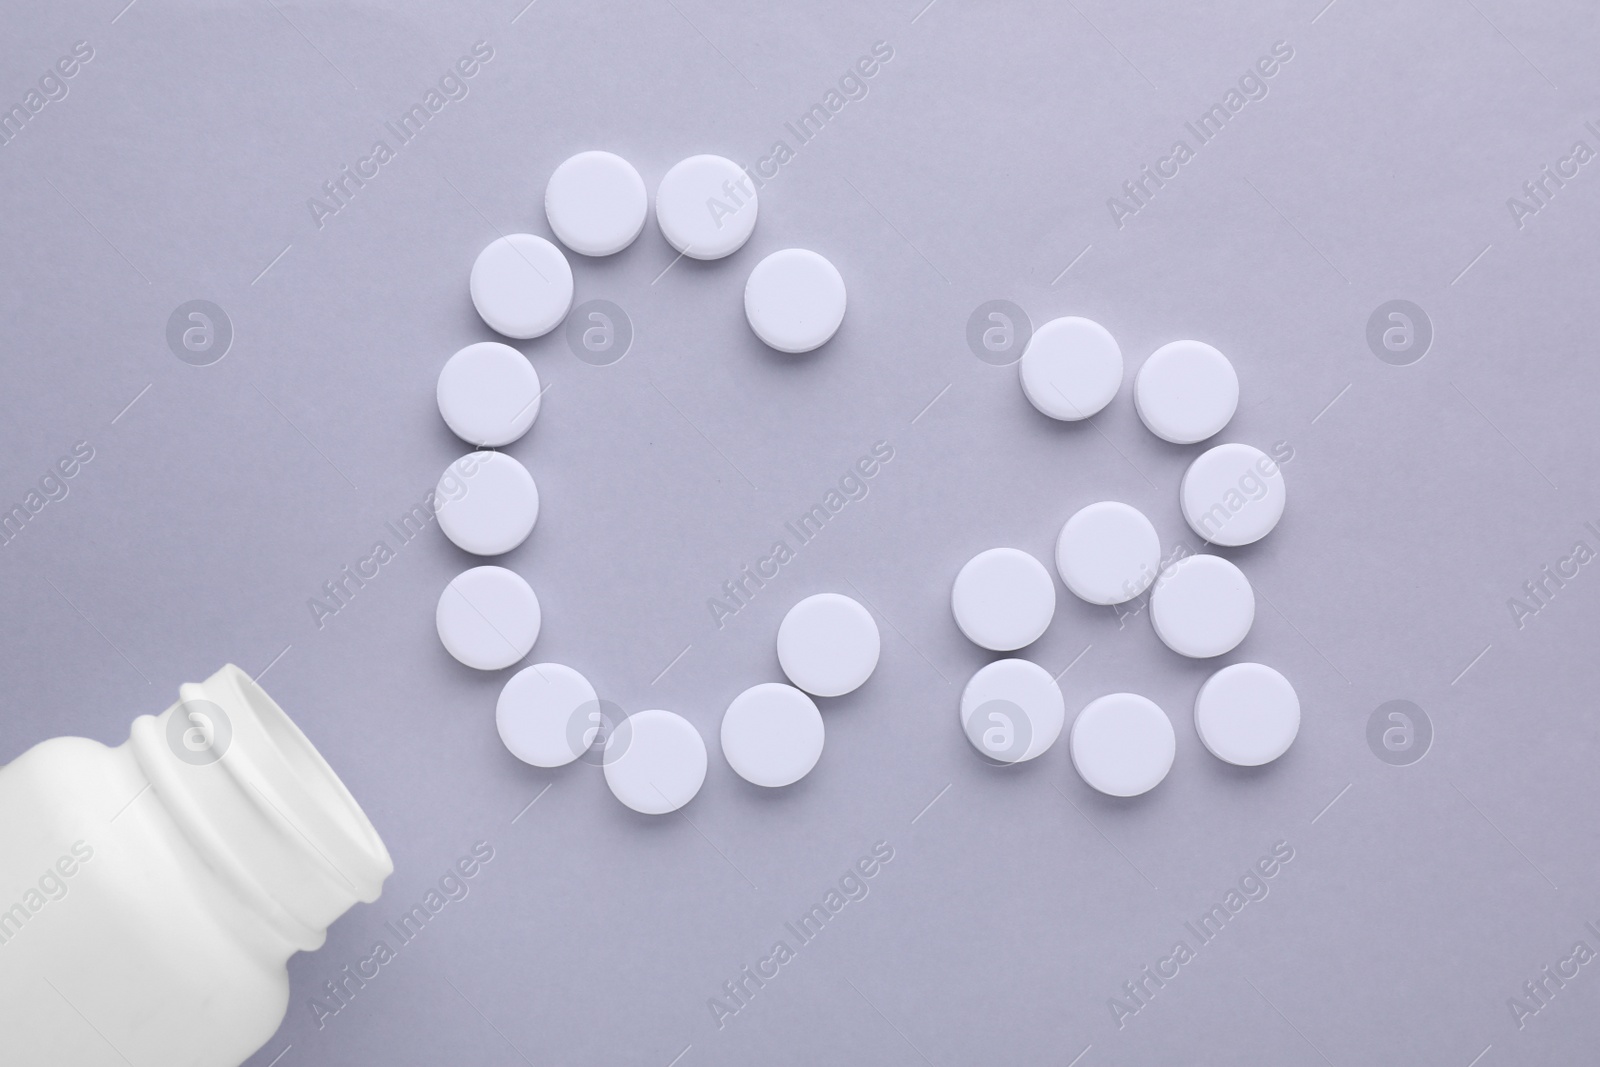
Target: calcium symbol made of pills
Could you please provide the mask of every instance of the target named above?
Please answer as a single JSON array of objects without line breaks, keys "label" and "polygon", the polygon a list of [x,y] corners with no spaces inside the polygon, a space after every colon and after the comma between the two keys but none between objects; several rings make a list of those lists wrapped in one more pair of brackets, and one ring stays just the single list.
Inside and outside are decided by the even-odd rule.
[{"label": "calcium symbol made of pills", "polygon": [[[1244,639],[1254,618],[1254,595],[1242,570],[1222,557],[1201,554],[1163,562],[1156,528],[1137,509],[1117,501],[1088,502],[1066,520],[1054,547],[1055,571],[1070,592],[1091,604],[1116,605],[1146,593],[1157,637],[1180,655],[1203,658],[1226,654]],[[509,750],[524,762],[550,768],[576,761],[593,738],[608,785],[620,802],[645,815],[675,811],[694,798],[706,776],[706,746],[691,722],[665,709],[642,711],[595,729],[596,708],[610,707],[577,670],[547,662],[524,668],[506,683],[496,707],[497,730]],[[538,519],[538,488],[523,464],[496,449],[517,441],[536,420],[544,390],[530,361],[510,345],[491,340],[466,346],[449,358],[438,379],[438,405],[449,428],[475,449],[445,469],[434,496],[442,530],[460,548],[485,558],[510,552],[527,538]],[[814,699],[842,696],[864,684],[877,665],[882,642],[872,613],[851,597],[827,592],[803,599],[788,612],[776,636],[779,664],[791,683],[759,682],[736,697],[722,719],[721,746],[734,772],[760,787],[782,788],[809,773],[823,753],[824,724]],[[567,324],[569,348],[583,362],[602,367],[623,358],[632,342],[632,323],[615,303],[592,300],[573,313],[574,273],[563,250],[545,237],[518,232],[491,241],[471,266],[469,293],[482,321],[507,338],[533,339]],[[1056,318],[1034,330],[1016,304],[992,300],[969,327],[969,342],[992,365],[1017,364],[1024,396],[1044,415],[1067,422],[1093,418],[1121,391],[1124,358],[1111,332],[1085,317]],[[999,766],[1031,760],[1050,748],[1066,727],[1065,704],[1055,678],[1025,658],[992,662],[972,677],[960,699],[961,726],[982,756]],[[613,153],[589,151],[563,161],[548,182],[544,204],[550,229],[572,252],[588,258],[616,254],[637,240],[649,216],[647,189],[633,165]],[[695,155],[670,168],[659,184],[654,214],[662,234],[681,256],[713,261],[736,253],[754,232],[759,209],[756,188],[740,166],[718,155]],[[758,338],[780,353],[807,353],[831,341],[847,312],[845,281],[832,263],[814,251],[789,247],[767,255],[750,271],[743,295],[747,321]],[[961,631],[980,646],[1005,653],[1022,649],[1041,637],[1056,612],[1055,576],[1030,553],[1001,546],[974,555],[955,580],[950,606]],[[539,600],[526,580],[507,568],[487,564],[462,572],[442,592],[435,617],[442,645],[469,668],[499,670],[523,660],[538,639]],[[1165,712],[1141,695],[1102,696],[1080,711],[1069,732],[1073,766],[1091,787],[1120,796],[1135,796],[1158,785],[1173,764],[1174,734]],[[1160,347],[1134,380],[1135,410],[1152,433],[1174,444],[1191,445],[1220,433],[1237,409],[1238,381],[1230,361],[1211,345],[1185,339]],[[1281,470],[1260,450],[1230,442],[1194,459],[1179,490],[1184,519],[1206,543],[1232,547],[1257,541],[1276,525],[1285,505]],[[1267,762],[1286,751],[1299,726],[1299,703],[1286,678],[1262,664],[1236,664],[1214,674],[1195,701],[1196,732],[1217,758],[1246,766]],[[1004,345],[990,343],[996,321],[1005,329]]]}]

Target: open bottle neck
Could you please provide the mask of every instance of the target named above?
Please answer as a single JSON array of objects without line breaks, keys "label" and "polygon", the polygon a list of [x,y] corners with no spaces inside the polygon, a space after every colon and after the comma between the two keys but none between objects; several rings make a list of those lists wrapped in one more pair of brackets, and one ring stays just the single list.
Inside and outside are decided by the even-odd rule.
[{"label": "open bottle neck", "polygon": [[201,857],[294,949],[311,950],[323,944],[328,926],[357,902],[375,901],[394,865],[374,827],[324,759],[276,703],[243,671],[230,663],[204,682],[181,685],[179,701],[158,716],[142,716],[134,723],[129,744],[157,795]]}]

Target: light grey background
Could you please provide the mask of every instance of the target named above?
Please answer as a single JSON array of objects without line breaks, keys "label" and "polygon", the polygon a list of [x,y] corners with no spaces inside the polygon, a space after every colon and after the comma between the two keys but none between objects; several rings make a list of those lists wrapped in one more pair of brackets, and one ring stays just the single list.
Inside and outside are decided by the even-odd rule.
[{"label": "light grey background", "polygon": [[[5,387],[0,396],[0,495],[9,506],[81,439],[95,457],[0,554],[9,609],[0,621],[7,676],[0,759],[63,732],[120,742],[130,722],[231,659],[261,679],[325,752],[383,833],[398,865],[381,901],[339,921],[322,952],[294,959],[291,1012],[253,1066],[314,1064],[1199,1063],[1495,1065],[1588,1062],[1600,1037],[1600,964],[1585,967],[1519,1030],[1506,1001],[1599,924],[1593,564],[1518,629],[1507,601],[1581,539],[1600,550],[1592,316],[1600,163],[1590,163],[1519,230],[1505,203],[1600,121],[1599,28],[1590,5],[1471,0],[1220,3],[830,3],[798,7],[675,0],[355,4],[108,2],[6,6],[0,99],[9,107],[78,39],[96,56],[0,155]],[[1225,439],[1292,445],[1286,519],[1263,544],[1233,552],[1261,594],[1255,630],[1234,655],[1283,670],[1304,702],[1300,740],[1274,767],[1240,772],[1208,756],[1191,728],[1192,696],[1215,664],[1180,660],[1135,619],[1062,598],[1054,625],[1027,654],[1061,676],[1071,715],[1097,695],[1129,688],[1157,700],[1178,727],[1178,760],[1163,786],[1131,802],[1096,796],[1074,776],[1064,741],[1026,768],[986,767],[955,724],[958,688],[988,657],[962,639],[947,612],[948,583],[970,554],[1005,543],[1048,559],[1061,521],[1084,502],[1124,498],[1186,543],[1175,487],[1192,450],[1162,445],[1138,425],[1127,388],[1091,425],[1052,424],[1026,405],[1014,373],[976,360],[963,339],[971,309],[995,297],[1107,324],[1134,368],[1160,343],[1189,335],[1218,344],[1238,367],[1244,398]],[[464,450],[439,421],[433,383],[451,351],[490,336],[466,298],[471,259],[500,231],[544,233],[543,182],[569,153],[602,146],[633,160],[651,188],[679,157],[710,150],[753,164],[880,39],[894,57],[764,191],[754,239],[727,261],[677,263],[655,226],[612,260],[573,258],[578,297],[623,305],[638,337],[616,366],[579,363],[559,333],[521,345],[550,387],[533,432],[512,447],[542,490],[539,528],[506,562],[532,581],[546,612],[534,658],[572,663],[625,708],[668,707],[695,722],[713,750],[705,788],[683,814],[648,819],[617,805],[592,767],[533,770],[501,749],[492,720],[503,673],[474,673],[446,657],[432,629],[438,591],[471,560],[430,527],[319,630],[306,601],[361,557]],[[879,671],[857,694],[827,702],[828,749],[808,780],[770,793],[737,780],[715,749],[721,710],[743,687],[779,677],[772,641],[783,611],[807,593],[853,589],[873,606],[885,639]],[[851,309],[831,345],[798,359],[765,350],[742,321],[742,283],[760,256],[794,244],[822,251],[847,279]],[[720,631],[705,603],[881,439],[895,457],[794,562]],[[319,230],[305,204],[480,40],[495,51],[469,88]],[[480,840],[496,857],[393,963],[319,1030],[309,1002]],[[720,1030],[707,1005],[880,840],[895,852],[871,886]],[[1280,40],[1295,54],[1254,101],[1119,230],[1106,204]],[[1120,1030],[1108,1003],[1280,840],[1295,859]],[[1437,331],[1426,359],[1395,368],[1367,350],[1367,316],[1393,297],[1417,301]],[[167,315],[196,297],[222,305],[237,334],[224,360],[197,369],[167,350]],[[1438,734],[1422,762],[1394,768],[1368,750],[1367,717],[1395,697],[1420,704]]]}]

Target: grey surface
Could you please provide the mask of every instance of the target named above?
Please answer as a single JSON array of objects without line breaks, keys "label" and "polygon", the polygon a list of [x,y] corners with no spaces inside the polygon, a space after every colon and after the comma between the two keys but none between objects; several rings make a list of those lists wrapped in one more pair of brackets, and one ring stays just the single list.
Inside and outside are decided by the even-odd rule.
[{"label": "grey surface", "polygon": [[[294,1001],[281,1031],[251,1063],[306,1064],[1317,1063],[1553,1064],[1593,1059],[1600,975],[1588,965],[1519,1030],[1507,1001],[1581,939],[1600,950],[1600,864],[1594,846],[1596,566],[1585,567],[1519,629],[1507,601],[1581,540],[1599,550],[1592,311],[1600,163],[1590,163],[1519,229],[1505,203],[1600,120],[1599,28],[1589,5],[1470,0],[1229,3],[836,3],[800,9],[687,0],[375,5],[109,3],[7,6],[0,97],[14,101],[79,38],[96,56],[0,155],[6,386],[0,397],[0,496],[16,500],[81,439],[95,456],[0,554],[8,603],[0,633],[8,668],[0,758],[63,732],[119,742],[130,723],[230,659],[257,673],[316,741],[378,824],[398,864],[382,900],[339,921],[322,952],[293,960]],[[1064,743],[1020,770],[984,766],[955,724],[958,687],[987,657],[960,637],[946,608],[952,574],[976,550],[1009,543],[1048,559],[1059,523],[1083,502],[1124,498],[1185,542],[1175,488],[1191,449],[1162,445],[1137,424],[1127,387],[1092,425],[1053,425],[1025,404],[1012,367],[990,367],[966,350],[966,316],[996,297],[1017,301],[1035,321],[1077,312],[1109,326],[1134,367],[1161,342],[1190,335],[1218,344],[1239,368],[1244,401],[1225,438],[1293,446],[1286,519],[1264,543],[1233,552],[1262,595],[1256,627],[1239,651],[1290,676],[1306,711],[1298,743],[1275,767],[1230,770],[1202,750],[1190,703],[1213,664],[1180,661],[1147,626],[1067,598],[1031,656],[1062,676],[1070,715],[1098,694],[1132,688],[1169,711],[1180,743],[1170,779],[1137,801],[1094,796],[1074,775]],[[574,260],[578,298],[615,300],[638,334],[621,363],[586,366],[557,334],[522,345],[550,386],[536,427],[510,450],[535,472],[544,505],[535,535],[508,559],[539,591],[547,621],[533,656],[576,665],[623,707],[679,710],[713,743],[707,785],[681,817],[633,816],[585,764],[547,773],[518,764],[498,745],[491,709],[506,673],[480,675],[448,660],[432,629],[437,592],[469,560],[430,527],[319,630],[306,602],[424,494],[458,452],[432,401],[436,372],[455,348],[490,336],[466,299],[468,265],[497,231],[544,233],[542,183],[572,151],[605,146],[633,160],[651,188],[679,157],[714,150],[752,164],[879,39],[895,56],[765,190],[755,237],[729,261],[677,263],[655,226],[613,260]],[[854,588],[874,607],[886,643],[870,684],[827,705],[828,747],[815,773],[794,788],[765,793],[736,779],[714,748],[721,710],[742,687],[779,677],[772,642],[781,613],[805,594]],[[835,341],[806,358],[765,351],[742,322],[741,285],[759,256],[793,244],[823,251],[847,278],[851,308]],[[896,451],[869,489],[720,631],[705,603],[881,439]],[[319,230],[305,204],[480,39],[495,57],[398,157]],[[397,959],[319,1030],[310,1001],[479,840],[496,857]],[[1295,57],[1120,230],[1105,203],[1281,39]],[[724,1028],[706,1005],[881,840],[895,859]],[[1108,1004],[1280,840],[1295,859],[1120,1030]],[[1367,349],[1367,316],[1390,298],[1419,303],[1437,333],[1426,359],[1393,367]],[[167,316],[192,298],[223,306],[236,334],[220,363],[190,367],[167,350]],[[1414,700],[1437,731],[1426,759],[1393,767],[1368,750],[1368,716],[1390,699]]]}]

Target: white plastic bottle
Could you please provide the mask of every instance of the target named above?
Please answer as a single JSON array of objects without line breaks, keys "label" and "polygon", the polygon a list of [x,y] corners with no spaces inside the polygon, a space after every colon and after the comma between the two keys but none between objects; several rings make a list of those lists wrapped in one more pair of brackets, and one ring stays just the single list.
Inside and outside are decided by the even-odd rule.
[{"label": "white plastic bottle", "polygon": [[394,866],[375,829],[331,769],[275,702],[241,670],[229,664],[203,683],[180,686],[180,701],[161,714],[136,718],[128,741],[114,748],[84,738],[62,737],[40,743],[0,769],[0,1063],[86,1067],[236,1067],[271,1038],[286,1013],[289,991],[286,962],[293,953],[321,947],[327,927],[357,901],[373,902]]}]

